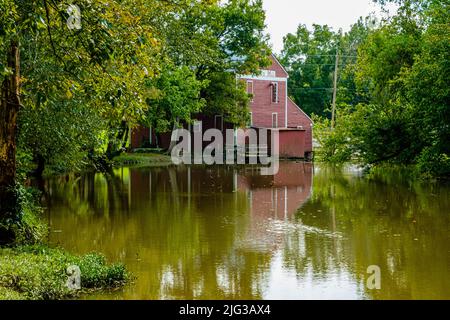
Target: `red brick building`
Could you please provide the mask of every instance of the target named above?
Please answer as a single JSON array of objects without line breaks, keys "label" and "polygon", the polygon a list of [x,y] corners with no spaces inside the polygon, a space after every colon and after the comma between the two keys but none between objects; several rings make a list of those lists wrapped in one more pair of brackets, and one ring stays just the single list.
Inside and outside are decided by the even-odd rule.
[{"label": "red brick building", "polygon": [[[251,128],[266,128],[279,131],[280,141],[280,156],[283,158],[299,158],[310,159],[313,153],[312,138],[313,121],[288,97],[288,80],[289,76],[287,72],[273,54],[271,57],[272,64],[266,69],[262,70],[259,75],[238,75],[239,79],[246,82],[247,88],[247,92],[252,95],[252,99],[250,107]],[[151,129],[141,127],[136,129],[132,132],[131,143],[131,148],[138,148],[144,145],[151,146],[158,146],[163,148],[167,148],[170,142],[170,133],[165,135],[159,135],[159,140]],[[202,122],[202,130],[205,131],[211,128],[215,128],[223,131],[228,128],[232,128],[231,125],[223,122],[223,117],[219,115],[212,117],[206,117],[200,114],[197,119]]]},{"label": "red brick building", "polygon": [[288,96],[287,92],[289,75],[273,54],[271,57],[272,64],[266,69],[261,71],[261,75],[251,76],[241,76],[239,77],[247,82],[247,92],[253,95],[250,108],[251,110],[251,126],[257,128],[273,128],[279,130],[280,142],[280,156],[288,158],[310,158],[313,150],[312,145],[312,132],[313,122]]}]

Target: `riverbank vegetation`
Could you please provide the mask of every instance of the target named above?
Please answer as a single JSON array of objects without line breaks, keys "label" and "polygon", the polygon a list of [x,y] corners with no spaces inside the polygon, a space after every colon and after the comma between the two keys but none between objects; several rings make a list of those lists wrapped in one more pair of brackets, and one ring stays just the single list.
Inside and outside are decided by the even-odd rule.
[{"label": "riverbank vegetation", "polygon": [[168,166],[173,164],[169,155],[159,153],[139,152],[130,153],[122,154],[114,158],[113,162],[115,166],[143,165],[148,166]]},{"label": "riverbank vegetation", "polygon": [[[109,289],[122,286],[130,279],[130,275],[122,264],[116,264],[108,265],[104,257],[96,252],[81,257],[70,254],[59,248],[52,248],[41,244],[48,235],[48,227],[39,216],[43,210],[37,205],[40,195],[39,191],[33,188],[17,185],[15,190],[20,201],[20,211],[16,219],[8,221],[1,226],[4,233],[4,237],[8,236],[10,245],[6,247],[0,247],[0,300],[13,299],[54,299],[73,298],[90,290]],[[73,265],[79,266],[81,273],[81,290],[72,290],[66,285],[68,277],[67,268]]]},{"label": "riverbank vegetation", "polygon": [[[291,82],[290,93],[304,110],[315,115],[315,136],[320,146],[318,156],[323,161],[341,163],[352,160],[372,166],[395,165],[412,165],[421,176],[448,178],[450,174],[450,94],[449,90],[450,68],[450,11],[448,2],[431,0],[380,1],[381,3],[394,2],[399,5],[398,13],[382,21],[369,17],[358,21],[348,33],[336,32],[327,27],[315,25],[312,32],[300,24],[296,34],[288,34],[285,39],[282,60],[288,67]],[[336,54],[338,63],[337,97],[334,124],[332,117],[333,78],[336,66]]]},{"label": "riverbank vegetation", "polygon": [[[23,246],[21,247],[0,249],[0,300],[5,300],[34,299],[32,300],[73,298],[79,295],[93,290],[108,289],[123,285],[130,278],[123,264],[108,265],[104,257],[98,254],[94,253],[83,256],[74,256],[60,249],[56,249],[43,246]],[[66,285],[69,276],[66,271],[68,267],[74,265],[80,267],[81,290],[73,290]]]}]

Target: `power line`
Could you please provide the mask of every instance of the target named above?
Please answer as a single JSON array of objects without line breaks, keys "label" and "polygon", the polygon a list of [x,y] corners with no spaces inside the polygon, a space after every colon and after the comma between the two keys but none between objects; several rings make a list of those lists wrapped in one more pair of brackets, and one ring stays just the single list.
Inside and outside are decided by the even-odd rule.
[{"label": "power line", "polygon": [[[328,66],[335,66],[335,63],[331,64],[327,64],[315,63],[305,63],[301,65],[313,65]],[[349,64],[341,63],[343,64],[339,64],[340,66],[344,66]]]},{"label": "power line", "polygon": [[[334,57],[337,55],[333,55],[317,54],[305,54],[305,57],[317,56],[320,57],[324,56],[329,57]],[[355,55],[340,55],[340,57],[352,57],[356,58],[359,56]]]},{"label": "power line", "polygon": [[[292,90],[306,90],[304,91],[311,90],[321,90],[325,91],[327,90],[331,91],[335,89],[333,88],[317,88],[299,87],[289,85],[289,88]],[[365,88],[361,89],[352,89],[344,87],[339,87],[338,86],[337,91],[357,92],[369,92],[369,90]]]},{"label": "power line", "polygon": [[[304,66],[309,66],[307,65],[316,66],[335,66],[335,63],[303,63],[299,65],[294,69],[300,69]],[[355,64],[353,63],[339,63],[339,66],[343,67],[350,66],[355,66]],[[290,71],[294,71],[292,67],[287,69]]]},{"label": "power line", "polygon": [[290,87],[294,90],[333,90],[333,88],[310,88],[304,87],[306,88],[302,87],[292,87],[294,88]]},{"label": "power line", "polygon": [[332,64],[312,63],[305,63],[301,65],[312,65],[327,66],[332,66],[336,65],[334,63]]}]

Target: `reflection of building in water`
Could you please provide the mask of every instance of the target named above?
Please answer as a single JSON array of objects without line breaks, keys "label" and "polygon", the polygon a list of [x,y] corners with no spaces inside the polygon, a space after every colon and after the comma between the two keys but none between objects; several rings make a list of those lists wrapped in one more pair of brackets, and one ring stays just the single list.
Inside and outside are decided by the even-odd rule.
[{"label": "reflection of building in water", "polygon": [[250,223],[244,239],[242,239],[242,246],[249,249],[265,250],[269,250],[273,251],[283,243],[286,230],[289,226],[292,218],[311,196],[313,179],[313,165],[306,163],[285,162],[280,164],[280,169],[277,175],[273,176],[258,176],[257,174],[239,175],[237,179],[237,187],[239,191],[245,191],[248,195],[250,210]]},{"label": "reflection of building in water", "polygon": [[313,178],[313,165],[309,163],[293,162],[281,162],[278,174],[271,176],[261,176],[259,167],[244,167],[226,166],[208,167],[200,166],[182,167],[152,170],[145,172],[135,170],[131,171],[130,202],[133,210],[134,203],[156,202],[156,193],[165,194],[170,198],[173,206],[179,208],[188,208],[203,215],[209,222],[217,218],[219,223],[228,219],[239,221],[239,230],[236,234],[237,246],[242,249],[273,250],[283,243],[283,235],[296,212],[304,205],[311,195]]},{"label": "reflection of building in water", "polygon": [[[217,167],[191,166],[131,170],[130,200],[131,206],[130,212],[142,212],[149,222],[143,222],[147,234],[163,234],[162,238],[152,238],[140,248],[140,256],[151,255],[152,263],[163,271],[157,297],[177,297],[176,292],[182,292],[183,297],[208,297],[208,291],[225,298],[263,299],[265,289],[269,284],[269,270],[279,250],[291,240],[285,227],[311,195],[313,168],[311,164],[291,162],[281,162],[278,174],[274,176],[261,176],[259,167],[215,166]],[[154,246],[159,247],[157,256],[162,257],[161,262],[155,261]],[[150,231],[151,225],[155,225],[155,229]],[[192,286],[186,289],[186,283]]]},{"label": "reflection of building in water", "polygon": [[278,173],[274,176],[261,176],[259,168],[255,167],[241,168],[220,166],[208,168],[200,167],[183,167],[149,171],[145,174],[137,170],[131,171],[131,183],[129,193],[131,203],[135,203],[138,197],[149,200],[149,195],[155,192],[166,192],[196,196],[209,195],[213,197],[217,194],[243,192],[247,193],[252,216],[263,218],[283,219],[291,217],[305,202],[310,196],[312,191],[313,165],[309,163],[287,162],[282,162]]},{"label": "reflection of building in water", "polygon": [[283,234],[279,221],[290,220],[310,197],[312,192],[313,172],[313,165],[309,163],[293,162],[281,162],[279,172],[273,176],[261,176],[259,167],[242,167],[226,166],[208,167],[198,166],[161,169],[155,169],[145,172],[135,170],[131,171],[131,183],[129,193],[131,206],[137,203],[156,201],[156,193],[164,193],[171,197],[174,205],[191,206],[195,207],[197,211],[215,215],[226,212],[246,212],[246,226],[240,241],[254,248],[264,249],[280,242],[277,235]]},{"label": "reflection of building in water", "polygon": [[313,169],[312,164],[306,163],[302,163],[286,162],[281,165],[278,174],[274,176],[242,175],[238,175],[238,190],[248,192],[250,200],[252,216],[264,218],[281,219],[290,218],[306,201],[310,197],[312,190],[312,179]]}]

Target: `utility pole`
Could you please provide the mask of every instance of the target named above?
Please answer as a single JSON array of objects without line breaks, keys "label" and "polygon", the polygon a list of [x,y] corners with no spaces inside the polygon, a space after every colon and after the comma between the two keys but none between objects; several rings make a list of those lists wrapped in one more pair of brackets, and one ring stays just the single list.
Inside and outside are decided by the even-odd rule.
[{"label": "utility pole", "polygon": [[332,109],[332,113],[331,128],[334,129],[335,125],[336,104],[337,90],[338,71],[339,59],[339,52],[338,48],[336,48],[336,52],[335,69],[334,75],[333,94]]}]

